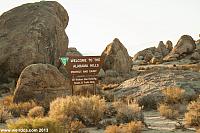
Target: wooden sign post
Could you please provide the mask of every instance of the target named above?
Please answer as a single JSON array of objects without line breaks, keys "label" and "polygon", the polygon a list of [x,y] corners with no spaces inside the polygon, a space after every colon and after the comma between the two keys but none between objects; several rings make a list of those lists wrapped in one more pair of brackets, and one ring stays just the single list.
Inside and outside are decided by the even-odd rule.
[{"label": "wooden sign post", "polygon": [[94,94],[96,94],[96,84],[98,84],[98,74],[102,66],[103,60],[101,57],[102,56],[70,56],[72,57],[68,57],[68,62],[66,66],[66,68],[70,76],[70,79],[72,87],[72,96],[73,94],[74,85],[78,85],[93,84],[94,91],[93,89]]}]

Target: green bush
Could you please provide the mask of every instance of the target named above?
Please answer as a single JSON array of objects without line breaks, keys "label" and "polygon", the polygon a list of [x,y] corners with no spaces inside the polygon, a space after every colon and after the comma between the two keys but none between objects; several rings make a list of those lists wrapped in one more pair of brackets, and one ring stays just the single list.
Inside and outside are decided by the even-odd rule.
[{"label": "green bush", "polygon": [[53,118],[59,121],[64,124],[70,123],[71,121],[79,119],[77,120],[81,121],[84,125],[95,125],[103,118],[105,110],[106,110],[106,104],[104,99],[102,99],[98,96],[87,97],[73,96],[68,96],[64,98],[58,98],[50,104],[50,106],[49,117]]},{"label": "green bush", "polygon": [[[59,125],[57,121],[51,118],[45,117],[47,118],[21,118],[16,121],[9,121],[7,124],[8,129],[12,130],[12,129],[16,130],[14,129],[21,130],[19,129],[29,130],[33,129],[37,132],[36,133],[42,132],[55,133],[66,133],[65,129]],[[24,133],[29,133],[29,131],[25,131]],[[10,132],[13,133],[18,133],[14,131],[15,132]]]}]

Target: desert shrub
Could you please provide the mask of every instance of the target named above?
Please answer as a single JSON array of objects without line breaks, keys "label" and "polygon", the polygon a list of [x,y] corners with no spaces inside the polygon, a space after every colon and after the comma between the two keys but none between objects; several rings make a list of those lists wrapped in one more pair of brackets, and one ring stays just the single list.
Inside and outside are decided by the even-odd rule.
[{"label": "desert shrub", "polygon": [[160,104],[158,108],[158,110],[160,113],[160,115],[165,117],[169,119],[175,119],[179,116],[179,112],[171,106],[169,105],[164,104]]},{"label": "desert shrub", "polygon": [[37,106],[29,110],[28,115],[28,116],[33,118],[38,117],[43,117],[45,112],[44,108],[41,106]]},{"label": "desert shrub", "polygon": [[185,113],[185,119],[184,117],[185,121],[185,124],[189,126],[191,126],[200,127],[200,102],[199,100],[197,101],[192,101],[187,107],[188,112]]},{"label": "desert shrub", "polygon": [[122,133],[122,128],[116,125],[111,125],[107,127],[106,126],[105,133]]},{"label": "desert shrub", "polygon": [[31,101],[29,102],[17,103],[19,104],[13,103],[13,96],[9,95],[11,96],[7,96],[5,97],[1,100],[0,101],[0,105],[3,107],[15,117],[20,117],[18,116],[22,115],[26,116],[29,110],[36,106],[37,106],[35,102]]},{"label": "desert shrub", "polygon": [[30,109],[34,108],[34,107],[38,105],[34,102],[32,101],[28,102],[26,102],[15,104],[17,103],[13,103],[11,104],[7,107],[9,111],[10,113],[11,111],[11,113],[14,117],[18,117],[22,115],[24,116],[28,116],[27,115]]},{"label": "desert shrub", "polygon": [[122,125],[119,126],[113,125],[106,127],[105,133],[141,133],[143,126],[142,122],[140,121],[130,121],[132,122]]},{"label": "desert shrub", "polygon": [[[34,129],[34,132],[41,132],[58,133],[64,133],[65,131],[65,129],[61,127],[57,121],[51,118],[46,117],[44,118],[21,118],[16,121],[9,121],[7,124],[8,129],[12,129],[16,130],[23,129],[28,130],[26,131],[24,132],[27,133],[29,132],[29,130]],[[14,133],[18,133],[16,132],[11,132]]]},{"label": "desert shrub", "polygon": [[6,121],[7,120],[11,118],[12,118],[12,116],[5,108],[0,106],[0,123],[5,123]]},{"label": "desert shrub", "polygon": [[68,96],[64,98],[58,98],[50,104],[50,108],[49,115],[50,117],[55,119],[59,121],[64,124],[69,123],[74,120],[77,119],[87,126],[87,125],[91,125],[96,124],[103,118],[105,110],[106,110],[106,104],[104,99],[102,99],[98,96],[87,97],[73,96]]},{"label": "desert shrub", "polygon": [[133,121],[144,121],[144,116],[142,110],[142,109],[139,105],[139,104],[133,102],[128,104],[125,104],[121,102],[114,102],[113,105],[114,103],[113,107],[114,106],[117,112],[116,116],[116,120],[120,123],[127,123]]},{"label": "desert shrub", "polygon": [[182,102],[183,98],[185,90],[184,90],[180,88],[166,88],[168,89],[164,89],[162,92],[165,96],[165,102],[169,104],[171,104],[183,102],[183,100]]},{"label": "desert shrub", "polygon": [[80,129],[85,128],[85,125],[80,121],[74,120],[76,121],[73,121],[68,124],[67,123],[66,129],[70,132],[79,132]]},{"label": "desert shrub", "polygon": [[122,128],[126,133],[140,133],[144,125],[143,125],[141,121],[133,121],[129,123]]},{"label": "desert shrub", "polygon": [[145,96],[144,96],[138,99],[137,101],[139,105],[143,107],[144,110],[152,110],[153,108],[153,110],[157,109],[159,99],[161,102],[162,100],[162,98],[155,97],[154,95],[147,95]]},{"label": "desert shrub", "polygon": [[4,98],[0,100],[0,104],[5,107],[9,107],[12,103],[13,105],[13,96],[11,95],[7,96],[4,97]]}]

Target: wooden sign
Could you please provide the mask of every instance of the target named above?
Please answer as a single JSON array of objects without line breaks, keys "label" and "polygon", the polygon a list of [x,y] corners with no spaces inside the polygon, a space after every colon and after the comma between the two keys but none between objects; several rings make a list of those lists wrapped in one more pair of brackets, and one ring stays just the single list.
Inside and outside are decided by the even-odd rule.
[{"label": "wooden sign", "polygon": [[102,60],[101,56],[69,56],[71,57],[67,57],[67,62],[65,66],[67,70],[70,77],[70,79],[72,87],[72,96],[73,94],[73,86],[76,85],[93,84],[94,94],[96,94],[96,85],[98,82],[98,76],[97,76],[101,68],[103,62],[103,58]]},{"label": "wooden sign", "polygon": [[91,84],[98,84],[98,77],[93,75],[91,76],[87,76],[79,77],[81,76],[72,77],[71,79],[71,83],[72,85],[76,85]]},{"label": "wooden sign", "polygon": [[72,76],[76,76],[91,75],[97,75],[99,72],[103,61],[101,57],[102,56],[75,56],[73,57],[69,57],[67,68],[68,69],[68,73]]}]

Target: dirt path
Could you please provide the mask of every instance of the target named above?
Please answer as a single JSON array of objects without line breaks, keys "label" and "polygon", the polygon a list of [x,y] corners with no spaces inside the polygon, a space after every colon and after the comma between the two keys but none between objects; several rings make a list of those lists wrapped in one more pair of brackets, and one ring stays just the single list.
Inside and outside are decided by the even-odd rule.
[{"label": "dirt path", "polygon": [[[178,123],[174,120],[175,121],[167,119],[166,119],[160,116],[158,112],[156,111],[146,111],[148,112],[144,112],[145,120],[146,124],[148,125],[148,129],[145,129],[144,133],[169,133],[173,132],[178,133],[195,133],[194,129],[188,129],[184,130],[178,129],[180,130],[175,129],[175,125]],[[180,121],[182,121],[181,119]]]}]

